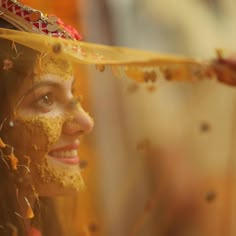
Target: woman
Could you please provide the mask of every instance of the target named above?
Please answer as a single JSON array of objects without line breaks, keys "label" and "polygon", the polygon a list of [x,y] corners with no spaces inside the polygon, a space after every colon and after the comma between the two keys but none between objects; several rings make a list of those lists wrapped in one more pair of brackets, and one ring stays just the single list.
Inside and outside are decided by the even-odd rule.
[{"label": "woman", "polygon": [[[84,186],[80,175],[78,150],[81,136],[90,132],[93,126],[93,121],[80,105],[79,101],[72,93],[74,80],[72,66],[69,62],[57,58],[49,54],[42,54],[36,51],[6,39],[0,39],[0,139],[0,219],[0,235],[41,235],[37,228],[42,228],[44,235],[61,235],[54,227],[50,233],[50,227],[40,222],[43,216],[39,216],[45,207],[40,203],[40,198],[64,194],[69,194],[77,192]],[[1,28],[21,29],[15,22],[15,16],[4,11],[0,24]],[[64,30],[59,36],[77,39],[71,32]],[[56,222],[53,209],[47,210]],[[17,3],[13,6],[21,7],[24,12],[26,7]],[[12,5],[16,1],[7,1]],[[0,5],[4,7],[3,0]],[[31,19],[27,23],[32,24]]]},{"label": "woman", "polygon": [[[0,236],[14,235],[23,236],[27,235],[32,236],[41,235],[45,236],[62,235],[53,206],[50,200],[52,196],[78,192],[83,186],[83,182],[80,176],[78,150],[81,136],[91,131],[93,123],[90,117],[85,113],[72,92],[74,78],[71,64],[56,56],[61,53],[61,44],[55,44],[51,54],[49,51],[37,50],[32,42],[30,48],[16,43],[15,40],[3,39],[2,34],[3,30],[0,30]],[[128,77],[141,82],[154,83],[161,74],[169,80],[176,79],[196,80],[211,72],[221,75],[218,79],[229,84],[235,85],[235,77],[228,77],[228,70],[224,78],[225,65],[229,65],[229,69],[234,72],[232,67],[236,65],[219,57],[210,69],[191,59],[171,57],[132,50],[103,47],[84,43],[81,47],[81,52],[73,56],[78,59],[83,58],[84,62],[99,64],[98,70],[103,71],[105,64],[111,64],[114,75],[121,77]],[[40,12],[24,6],[14,0],[0,0],[0,27],[10,29],[26,31],[53,36],[72,39],[80,39],[79,34],[70,27],[66,27],[63,23],[53,16],[45,16]],[[77,51],[80,49],[72,44],[71,51]],[[150,89],[151,93],[156,88],[151,85]],[[137,87],[136,85],[129,91],[135,91]],[[22,37],[22,44],[28,43]]]}]

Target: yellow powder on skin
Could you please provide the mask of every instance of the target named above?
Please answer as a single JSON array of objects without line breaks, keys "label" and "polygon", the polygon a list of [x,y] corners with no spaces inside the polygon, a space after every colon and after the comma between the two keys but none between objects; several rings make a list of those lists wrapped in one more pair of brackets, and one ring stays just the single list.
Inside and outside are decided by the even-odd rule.
[{"label": "yellow powder on skin", "polygon": [[61,117],[55,117],[51,118],[40,116],[36,116],[25,119],[26,118],[23,119],[26,125],[27,126],[31,129],[37,127],[42,129],[46,135],[48,143],[48,147],[47,149],[53,145],[59,138],[61,136],[62,126],[64,122],[65,119]]},{"label": "yellow powder on skin", "polygon": [[37,169],[40,175],[41,179],[45,184],[54,183],[56,183],[55,182],[59,184],[63,187],[70,187],[79,192],[80,191],[83,189],[84,189],[84,182],[80,172],[78,171],[76,172],[68,170],[60,170],[52,169],[52,168],[48,163],[46,160],[45,163],[38,165],[37,164]]},{"label": "yellow powder on skin", "polygon": [[52,164],[48,162],[47,154],[51,147],[57,142],[61,135],[63,125],[65,120],[69,121],[72,117],[61,118],[63,117],[50,117],[37,116],[33,117],[30,117],[26,119],[24,118],[23,120],[26,126],[31,130],[39,128],[41,129],[43,133],[47,138],[47,147],[45,147],[45,154],[41,161],[36,165],[36,169],[40,177],[41,182],[45,184],[52,183],[56,183],[64,187],[70,187],[77,191],[79,191],[84,188],[84,182],[78,167],[78,169],[74,170],[69,169],[65,168],[56,168],[56,163]]},{"label": "yellow powder on skin", "polygon": [[[51,55],[50,55],[44,54],[46,55],[42,55],[38,56],[38,57],[35,64],[34,71],[35,75],[48,74],[55,74],[62,78],[60,79],[67,80],[72,78],[73,72],[72,64],[67,61],[57,58],[56,58]],[[40,79],[40,75],[39,77],[36,77],[36,79]]]}]

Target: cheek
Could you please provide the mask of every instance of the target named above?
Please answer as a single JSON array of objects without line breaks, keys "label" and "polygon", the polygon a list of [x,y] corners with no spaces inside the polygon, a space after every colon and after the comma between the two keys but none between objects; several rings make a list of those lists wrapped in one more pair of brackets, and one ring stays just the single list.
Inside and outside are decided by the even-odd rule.
[{"label": "cheek", "polygon": [[63,119],[59,117],[52,118],[42,117],[31,117],[23,118],[22,117],[14,119],[14,126],[12,127],[5,125],[3,138],[5,142],[13,146],[16,155],[21,159],[25,155],[31,158],[31,162],[43,160],[51,147],[59,138],[61,134],[61,131],[63,123]]},{"label": "cheek", "polygon": [[[28,130],[30,130],[32,135],[33,131],[39,132],[45,137],[46,143],[44,149],[48,152],[51,147],[57,142],[61,135],[62,128],[64,121],[65,120],[61,117],[52,117],[34,116],[36,117],[32,117],[25,119],[23,119],[23,121]],[[34,140],[34,136],[32,136],[32,140]]]},{"label": "cheek", "polygon": [[49,117],[37,117],[32,117],[14,119],[14,127],[9,127],[8,122],[4,126],[4,136],[2,136],[5,143],[9,144],[14,147],[14,152],[16,156],[22,163],[25,159],[24,156],[30,157],[30,168],[32,180],[39,195],[46,196],[51,190],[51,195],[73,192],[77,192],[84,188],[84,183],[79,168],[72,169],[58,166],[57,164],[49,162],[47,154],[54,144],[60,139],[63,125],[66,119],[61,117],[47,118]]}]

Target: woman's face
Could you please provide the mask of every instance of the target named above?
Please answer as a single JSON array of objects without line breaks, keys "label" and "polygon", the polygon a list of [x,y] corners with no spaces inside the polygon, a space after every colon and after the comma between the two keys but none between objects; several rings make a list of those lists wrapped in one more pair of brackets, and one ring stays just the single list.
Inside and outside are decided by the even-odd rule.
[{"label": "woman's face", "polygon": [[[74,79],[72,73],[64,72],[64,67],[48,63],[47,70],[42,70],[45,72],[38,72],[36,67],[35,76],[30,76],[22,81],[21,87],[16,91],[13,96],[8,97],[8,103],[10,108],[7,115],[7,119],[4,123],[3,129],[4,135],[4,142],[13,146],[16,157],[22,160],[28,160],[31,178],[39,195],[48,195],[63,194],[78,191],[83,187],[83,181],[80,174],[78,153],[81,137],[91,131],[93,124],[91,117],[86,113],[72,93],[72,85]],[[18,168],[24,168],[19,166]]]}]

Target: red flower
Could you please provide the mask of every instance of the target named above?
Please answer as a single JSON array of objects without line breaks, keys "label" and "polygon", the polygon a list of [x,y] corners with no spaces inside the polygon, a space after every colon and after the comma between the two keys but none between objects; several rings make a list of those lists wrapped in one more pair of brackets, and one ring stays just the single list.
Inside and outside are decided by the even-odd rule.
[{"label": "red flower", "polygon": [[75,39],[77,40],[81,40],[82,38],[82,37],[76,29],[70,25],[66,25],[59,17],[56,23],[60,26],[67,32]]},{"label": "red flower", "polygon": [[41,235],[40,231],[33,227],[31,227],[28,232],[28,236],[42,236],[42,233]]}]

